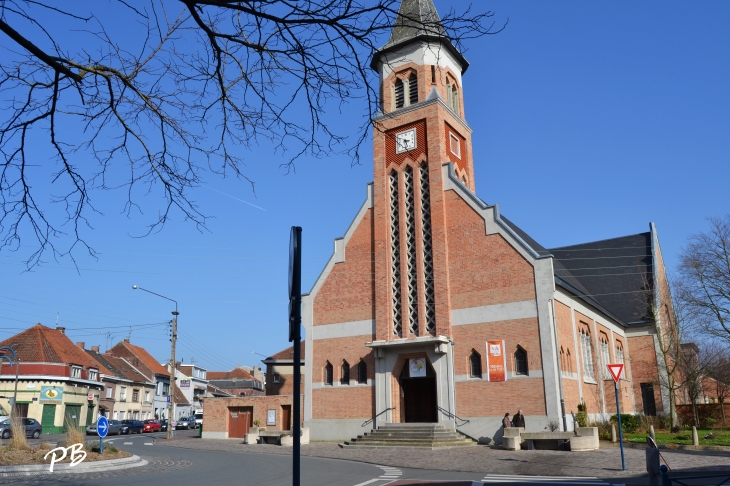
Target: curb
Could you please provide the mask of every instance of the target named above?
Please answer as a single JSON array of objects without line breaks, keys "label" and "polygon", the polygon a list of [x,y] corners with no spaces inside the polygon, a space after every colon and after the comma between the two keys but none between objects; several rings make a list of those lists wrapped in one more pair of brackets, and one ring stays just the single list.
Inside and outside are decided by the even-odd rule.
[{"label": "curb", "polygon": [[54,469],[53,473],[49,471],[49,464],[35,465],[7,466],[0,466],[0,477],[28,476],[62,474],[81,474],[91,472],[104,472],[113,470],[130,468],[143,466],[149,463],[136,455],[127,458],[81,463],[74,466],[67,463],[54,465]]},{"label": "curb", "polygon": [[[705,451],[724,452],[730,455],[730,447],[726,446],[715,446],[701,445],[697,446],[674,444],[659,444],[658,447],[660,450],[701,451]],[[648,448],[647,444],[642,443],[628,442],[624,441],[624,448],[643,449]],[[618,442],[614,443],[608,441],[600,440],[600,447],[613,447],[617,448],[620,447]]]}]

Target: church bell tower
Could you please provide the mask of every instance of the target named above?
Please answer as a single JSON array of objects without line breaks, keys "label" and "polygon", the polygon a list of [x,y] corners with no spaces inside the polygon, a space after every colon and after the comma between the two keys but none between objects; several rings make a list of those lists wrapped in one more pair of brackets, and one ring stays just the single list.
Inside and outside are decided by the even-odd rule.
[{"label": "church bell tower", "polygon": [[448,266],[443,170],[444,164],[451,163],[459,180],[471,191],[475,190],[470,127],[466,124],[462,77],[468,66],[466,59],[448,39],[432,0],[403,0],[389,42],[377,52],[370,66],[380,74],[381,113],[374,121],[374,176],[373,191],[374,211],[376,340],[389,340],[451,335]]}]

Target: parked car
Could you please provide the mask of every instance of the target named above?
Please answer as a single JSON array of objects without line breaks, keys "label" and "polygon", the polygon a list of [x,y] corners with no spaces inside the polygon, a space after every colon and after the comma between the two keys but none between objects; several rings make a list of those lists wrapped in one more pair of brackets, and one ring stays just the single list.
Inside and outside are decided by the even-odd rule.
[{"label": "parked car", "polygon": [[195,420],[193,417],[189,418],[185,417],[182,417],[176,421],[176,429],[179,430],[186,429],[195,428]]},{"label": "parked car", "polygon": [[[22,423],[25,429],[25,433],[26,437],[39,438],[42,432],[42,426],[37,420],[30,418],[22,418]],[[12,432],[11,419],[6,419],[0,423],[0,437],[7,439],[12,437]]]},{"label": "parked car", "polygon": [[144,421],[144,425],[143,432],[157,432],[161,431],[161,425],[159,421],[154,419],[149,419]]},{"label": "parked car", "polygon": [[121,429],[120,434],[131,434],[135,433],[140,434],[143,432],[144,426],[143,422],[137,420],[133,420],[127,419],[129,420],[121,420]]},{"label": "parked car", "polygon": [[168,427],[168,421],[167,419],[163,419],[161,420],[160,421],[161,429],[159,430],[163,431],[167,431]]},{"label": "parked car", "polygon": [[[118,420],[108,420],[108,424],[109,428],[107,434],[108,435],[119,435],[122,427],[122,423]],[[97,428],[97,423],[91,425],[86,427],[86,435],[98,435]]]},{"label": "parked car", "polygon": [[203,413],[201,412],[196,412],[194,416],[196,424],[197,428],[198,427],[202,426],[203,420]]}]

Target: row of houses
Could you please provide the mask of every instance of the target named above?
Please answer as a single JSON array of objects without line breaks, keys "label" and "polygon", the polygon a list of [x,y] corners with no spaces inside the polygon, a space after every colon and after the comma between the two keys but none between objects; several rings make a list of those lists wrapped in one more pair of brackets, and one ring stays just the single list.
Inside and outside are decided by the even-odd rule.
[{"label": "row of houses", "polygon": [[264,393],[263,374],[260,368],[237,368],[231,371],[213,372],[194,364],[176,363],[173,381],[170,363],[160,363],[147,350],[124,339],[102,354],[97,345],[86,349],[84,342],[73,343],[65,333],[65,327],[51,328],[39,324],[1,342],[0,347],[7,346],[15,351],[19,363],[11,366],[0,362],[0,413],[10,411],[13,395],[18,396],[14,405],[14,415],[39,419],[45,433],[59,433],[71,426],[83,426],[93,424],[99,415],[118,420],[133,419],[170,418],[169,399],[174,398],[176,419],[204,410],[205,399],[216,397],[250,396]]}]

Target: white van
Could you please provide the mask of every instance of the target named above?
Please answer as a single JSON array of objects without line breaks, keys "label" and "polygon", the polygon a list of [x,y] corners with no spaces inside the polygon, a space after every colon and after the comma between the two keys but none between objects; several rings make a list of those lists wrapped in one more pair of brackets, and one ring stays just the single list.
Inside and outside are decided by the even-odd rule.
[{"label": "white van", "polygon": [[196,427],[198,427],[202,426],[203,420],[203,412],[201,411],[196,411],[196,413],[194,415]]}]

